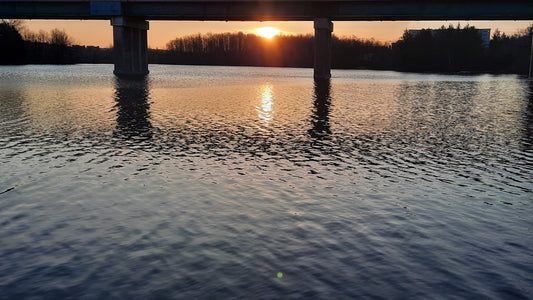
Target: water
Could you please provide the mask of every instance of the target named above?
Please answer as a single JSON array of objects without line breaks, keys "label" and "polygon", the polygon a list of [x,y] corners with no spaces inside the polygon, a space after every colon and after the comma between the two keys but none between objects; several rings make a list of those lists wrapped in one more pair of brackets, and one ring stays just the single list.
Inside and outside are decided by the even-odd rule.
[{"label": "water", "polygon": [[455,298],[532,299],[533,289],[533,83],[514,76],[460,76],[368,71],[334,71],[332,82],[313,82],[311,69],[174,66],[151,65],[149,79],[138,81],[114,79],[110,65],[0,67],[0,299],[127,299],[174,298],[252,299]]}]

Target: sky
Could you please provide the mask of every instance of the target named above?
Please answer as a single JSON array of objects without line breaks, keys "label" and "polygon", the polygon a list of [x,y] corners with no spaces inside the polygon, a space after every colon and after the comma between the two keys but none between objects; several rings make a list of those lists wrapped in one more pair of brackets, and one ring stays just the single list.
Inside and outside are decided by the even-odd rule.
[{"label": "sky", "polygon": [[[238,32],[253,33],[255,29],[262,27],[274,27],[280,29],[283,34],[302,34],[313,33],[313,22],[295,21],[269,21],[265,22],[237,21],[226,22],[216,21],[150,21],[150,29],[148,33],[149,48],[165,49],[167,42],[177,37],[200,33],[213,33]],[[336,21],[334,25],[334,34],[340,37],[345,36],[356,36],[360,38],[371,38],[384,42],[394,42],[401,37],[405,29],[437,28],[451,24],[455,26],[459,23],[463,26],[468,24],[477,28],[491,28],[493,33],[495,29],[510,34],[514,34],[519,30],[531,25],[532,21],[353,21]],[[106,47],[112,46],[112,28],[109,21],[82,20],[25,20],[25,27],[29,30],[36,32],[40,30],[49,31],[54,28],[65,30],[67,34],[73,38],[76,44]]]}]

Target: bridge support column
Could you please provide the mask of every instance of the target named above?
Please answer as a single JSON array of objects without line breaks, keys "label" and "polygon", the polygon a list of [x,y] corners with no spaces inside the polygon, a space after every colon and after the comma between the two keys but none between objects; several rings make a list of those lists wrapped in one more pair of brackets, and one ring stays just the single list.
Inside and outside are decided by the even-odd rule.
[{"label": "bridge support column", "polygon": [[149,28],[149,24],[146,20],[124,17],[115,17],[110,21],[113,28],[114,50],[113,48],[114,64],[114,75],[139,76],[143,76],[148,74],[147,47],[147,31]]},{"label": "bridge support column", "polygon": [[331,78],[331,60],[332,56],[331,47],[331,36],[333,29],[333,23],[329,19],[325,18],[318,18],[314,20],[315,38],[314,69],[314,79],[327,79]]}]

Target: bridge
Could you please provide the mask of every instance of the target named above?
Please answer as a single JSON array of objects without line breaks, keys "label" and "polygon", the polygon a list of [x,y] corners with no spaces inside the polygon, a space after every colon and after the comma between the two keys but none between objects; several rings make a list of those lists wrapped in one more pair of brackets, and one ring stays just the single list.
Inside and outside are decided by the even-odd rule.
[{"label": "bridge", "polygon": [[149,27],[149,20],[194,20],[217,21],[314,21],[315,37],[315,57],[314,74],[315,78],[329,78],[331,66],[331,35],[333,31],[333,21],[376,21],[399,20],[533,20],[533,0],[469,0],[309,0],[122,0],[0,0],[0,18],[13,19],[91,19],[110,20],[113,27],[114,53],[114,73],[118,75],[144,75],[148,74],[147,49],[147,31]]}]

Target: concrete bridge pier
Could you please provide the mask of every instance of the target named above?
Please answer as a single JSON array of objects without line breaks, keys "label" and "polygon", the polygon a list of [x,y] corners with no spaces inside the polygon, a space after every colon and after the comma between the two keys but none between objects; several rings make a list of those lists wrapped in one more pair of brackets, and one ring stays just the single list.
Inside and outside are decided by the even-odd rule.
[{"label": "concrete bridge pier", "polygon": [[147,52],[148,47],[147,42],[147,31],[149,28],[149,23],[142,19],[122,17],[114,17],[110,20],[113,27],[114,50],[113,48],[114,64],[114,75],[135,76],[143,76],[149,73],[148,67]]},{"label": "concrete bridge pier", "polygon": [[333,23],[329,19],[325,18],[318,18],[314,19],[315,39],[314,67],[314,79],[331,79],[331,60],[332,56],[331,47],[331,36],[333,29]]}]

